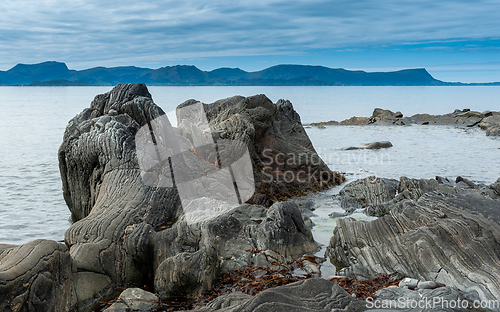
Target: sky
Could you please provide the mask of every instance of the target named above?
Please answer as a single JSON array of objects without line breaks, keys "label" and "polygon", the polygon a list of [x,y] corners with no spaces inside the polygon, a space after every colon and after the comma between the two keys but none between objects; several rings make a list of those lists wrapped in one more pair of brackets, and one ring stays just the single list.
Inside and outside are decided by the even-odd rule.
[{"label": "sky", "polygon": [[48,61],[65,62],[70,69],[84,69],[99,66],[132,66],[156,68],[181,64],[192,65],[207,71],[222,67],[235,67],[254,72],[278,64],[320,65],[334,68],[371,71],[389,71],[407,68],[425,68],[437,79],[445,81],[476,82],[500,81],[500,0],[422,0],[416,1],[372,0],[304,1],[282,0],[223,1],[219,0],[148,1],[134,0],[105,1],[101,0],[1,0],[0,5],[0,70],[7,70],[19,63],[32,64]]}]

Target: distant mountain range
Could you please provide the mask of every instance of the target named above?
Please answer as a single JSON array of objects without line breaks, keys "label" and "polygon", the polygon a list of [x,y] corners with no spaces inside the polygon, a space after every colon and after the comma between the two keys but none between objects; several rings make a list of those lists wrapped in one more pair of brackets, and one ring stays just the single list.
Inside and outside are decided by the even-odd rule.
[{"label": "distant mountain range", "polygon": [[371,72],[336,69],[320,66],[292,65],[279,65],[255,72],[247,72],[238,68],[221,68],[210,71],[203,71],[194,66],[182,65],[164,67],[157,69],[141,68],[132,66],[107,68],[99,67],[83,70],[70,70],[65,63],[51,61],[42,63],[29,65],[25,64],[19,64],[6,71],[0,71],[0,85],[15,86],[20,85],[43,86],[102,86],[115,85],[119,83],[135,83],[142,82],[150,85],[199,86],[203,85],[270,86],[434,86],[457,85],[500,85],[500,83],[472,84],[453,83],[445,82],[435,79],[424,69],[409,69],[391,72]]}]

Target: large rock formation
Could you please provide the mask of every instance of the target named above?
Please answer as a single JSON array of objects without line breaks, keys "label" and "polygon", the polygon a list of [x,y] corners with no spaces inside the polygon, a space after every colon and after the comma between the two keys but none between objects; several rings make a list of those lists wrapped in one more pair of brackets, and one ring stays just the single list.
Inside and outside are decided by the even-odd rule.
[{"label": "large rock formation", "polygon": [[347,186],[341,197],[346,207],[353,205],[364,205],[368,211],[383,216],[371,222],[358,221],[351,218],[339,219],[328,249],[329,256],[345,266],[344,273],[368,277],[381,272],[389,273],[398,272],[405,276],[442,283],[460,289],[470,300],[492,300],[500,297],[500,249],[498,243],[500,239],[500,196],[499,181],[484,188],[475,188],[459,179],[457,185],[467,185],[469,188],[446,185],[434,180],[419,180],[402,178],[395,189],[393,180],[377,179],[370,177],[364,181],[360,181]]},{"label": "large rock formation", "polygon": [[[186,222],[180,196],[175,187],[161,187],[144,182],[139,164],[136,135],[143,126],[149,126],[165,113],[153,101],[145,84],[120,84],[108,93],[96,96],[90,106],[69,122],[59,152],[59,159],[64,198],[71,212],[74,223],[65,233],[65,245],[50,241],[38,241],[20,246],[0,245],[0,293],[3,299],[0,305],[4,310],[23,311],[61,311],[87,308],[127,287],[148,287],[163,296],[192,294],[210,288],[215,276],[221,272],[235,269],[245,264],[273,265],[286,263],[319,248],[296,205],[290,202],[278,203],[266,208],[260,205],[244,204],[224,214],[195,223]],[[289,101],[280,101],[275,105],[263,95],[246,98],[235,97],[204,106],[214,139],[238,140],[247,146],[252,162],[257,193],[250,201],[270,205],[274,199],[281,199],[313,190],[319,190],[342,181],[344,177],[330,171],[317,155],[300,123],[300,119]],[[174,129],[172,135],[185,142],[190,134],[183,129]],[[194,147],[182,155],[188,159],[195,157],[197,151]],[[202,204],[208,208],[217,203],[204,198]],[[192,106],[195,101],[187,101],[180,108]],[[282,179],[288,173],[294,178]],[[202,165],[200,171],[209,165]]]}]

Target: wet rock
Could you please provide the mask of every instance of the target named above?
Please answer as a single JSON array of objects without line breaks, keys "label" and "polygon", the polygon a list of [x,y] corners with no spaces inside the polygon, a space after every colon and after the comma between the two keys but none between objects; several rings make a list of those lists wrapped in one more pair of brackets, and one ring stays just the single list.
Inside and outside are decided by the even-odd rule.
[{"label": "wet rock", "polygon": [[484,118],[479,125],[483,130],[487,130],[489,128],[494,127],[498,127],[500,124],[500,114],[498,113],[489,112],[489,115],[487,112],[486,114],[490,116]]},{"label": "wet rock", "polygon": [[333,212],[328,215],[328,216],[332,218],[338,218],[347,216],[347,214],[345,213],[337,212]]},{"label": "wet rock", "polygon": [[[398,311],[417,312],[448,311],[450,312],[463,311],[469,311],[461,306],[457,307],[456,302],[467,304],[471,303],[466,301],[466,299],[458,289],[451,287],[441,287],[443,288],[431,289],[419,289],[416,291],[408,289],[396,288],[385,288],[376,292],[376,297],[379,304],[386,302],[392,302],[400,305],[401,306],[384,307],[389,308],[397,309]],[[367,302],[367,307],[374,305],[375,301]],[[452,308],[449,302],[453,302],[455,306]],[[428,302],[433,304],[427,304]],[[411,305],[413,302],[413,308]]]},{"label": "wet rock", "polygon": [[448,194],[433,191],[422,194],[418,199],[409,199],[393,205],[385,216],[370,222],[357,221],[351,218],[338,220],[328,251],[330,257],[346,266],[344,274],[360,274],[364,276],[373,276],[377,273],[388,273],[397,272],[405,276],[428,281],[433,281],[457,288],[472,297],[491,300],[500,296],[500,250],[497,243],[500,238],[500,213],[500,201],[493,200],[477,194]]},{"label": "wet rock", "polygon": [[108,308],[103,311],[108,312],[117,312],[140,311],[138,312],[156,311],[159,305],[159,301],[158,297],[154,294],[146,291],[139,288],[128,288],[122,292],[116,301]]},{"label": "wet rock", "polygon": [[66,246],[50,240],[36,240],[22,245],[8,245],[0,244],[0,311],[60,311],[73,310],[77,308],[76,291],[72,278],[73,266],[69,252]]},{"label": "wet rock", "polygon": [[384,203],[394,198],[398,185],[398,181],[394,179],[377,178],[374,175],[366,178],[354,181],[346,185],[339,193],[336,197],[340,200],[341,206],[346,212],[350,213],[359,208],[365,208],[369,206]]},{"label": "wet rock", "polygon": [[[224,210],[218,217],[204,214],[194,223],[187,223],[177,187],[148,184],[144,181],[139,164],[136,135],[141,128],[163,116],[164,112],[154,103],[145,84],[119,84],[110,92],[96,96],[90,106],[68,123],[58,155],[64,196],[74,222],[65,234],[65,245],[50,241],[37,241],[20,246],[0,245],[0,305],[1,309],[22,310],[59,311],[91,308],[97,301],[114,294],[117,289],[153,285],[155,293],[165,296],[176,294],[193,294],[209,288],[215,275],[252,263],[252,258],[257,253],[278,254],[283,265],[305,254],[314,252],[319,248],[296,205],[290,202],[273,204],[270,208],[244,204],[232,210]],[[270,204],[275,200],[304,194],[308,191],[320,190],[344,181],[344,177],[329,170],[316,153],[300,122],[300,118],[288,101],[280,100],[274,105],[264,94],[247,98],[235,97],[204,105],[208,121],[214,138],[222,138],[246,144],[250,153],[256,191],[264,195],[258,203]],[[169,137],[176,137],[187,152],[182,154],[185,160],[199,159],[200,151],[189,149],[188,138],[200,143],[205,139],[197,123],[199,116],[179,116],[181,128],[173,129]],[[224,209],[215,199],[203,197],[197,199],[211,209]],[[193,167],[202,172],[212,165],[206,158],[201,164],[193,163]],[[294,173],[294,180],[281,181],[285,172]],[[197,102],[192,100],[178,106],[185,109]],[[265,266],[277,260],[269,258],[260,259]],[[195,190],[201,182],[194,180]]]},{"label": "wet rock", "polygon": [[438,183],[450,186],[454,186],[454,185],[448,178],[439,176],[437,176],[436,175],[435,180],[439,182]]},{"label": "wet rock", "polygon": [[389,148],[393,146],[391,142],[387,141],[382,141],[380,142],[375,142],[364,144],[363,146],[359,147],[353,147],[353,146],[345,148],[342,148],[342,150],[348,150],[367,149],[374,149]]},{"label": "wet rock", "polygon": [[363,311],[365,308],[365,302],[360,300],[356,300],[340,287],[332,282],[318,278],[312,278],[287,285],[273,288],[262,292],[251,298],[245,298],[245,296],[231,294],[217,298],[216,301],[197,311],[204,312],[208,312],[223,311],[227,312],[234,311],[242,312],[249,311],[274,311],[278,312],[299,311],[322,311],[326,312],[335,311]]},{"label": "wet rock", "polygon": [[467,188],[477,189],[478,187],[478,186],[468,179],[464,178],[460,176],[458,178],[457,176],[455,183],[456,183],[458,187]]},{"label": "wet rock", "polygon": [[496,126],[489,127],[486,131],[486,135],[489,136],[500,136],[500,126],[496,125]]},{"label": "wet rock", "polygon": [[500,135],[500,112],[493,112],[489,111],[481,112],[472,111],[468,109],[461,110],[457,109],[452,113],[441,115],[432,115],[424,113],[406,117],[399,111],[395,113],[387,109],[375,108],[371,117],[354,117],[340,122],[332,121],[325,123],[315,123],[319,124],[358,125],[407,125],[411,124],[426,125],[450,125],[462,127],[474,127],[478,126],[485,130],[487,135]]}]

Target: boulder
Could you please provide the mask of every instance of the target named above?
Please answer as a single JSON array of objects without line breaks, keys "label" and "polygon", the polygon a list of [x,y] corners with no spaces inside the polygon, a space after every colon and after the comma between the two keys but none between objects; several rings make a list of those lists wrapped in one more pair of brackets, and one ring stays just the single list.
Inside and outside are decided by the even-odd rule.
[{"label": "boulder", "polygon": [[159,305],[159,298],[154,294],[146,291],[139,288],[128,288],[122,292],[115,302],[108,308],[103,311],[108,312],[121,312],[136,311],[141,312],[152,311],[156,311]]},{"label": "boulder", "polygon": [[437,191],[447,194],[467,194],[494,199],[500,198],[500,190],[497,182],[485,187],[481,187],[466,178],[457,177],[455,184],[443,177],[436,177],[436,179],[414,179],[405,177],[401,177],[399,181],[390,179],[372,177],[350,182],[340,191],[338,196],[342,208],[348,212],[352,212],[357,209],[365,208],[368,215],[375,216],[381,216],[387,214],[393,208],[406,206],[412,204],[407,200],[418,200],[423,194],[433,191]]}]

